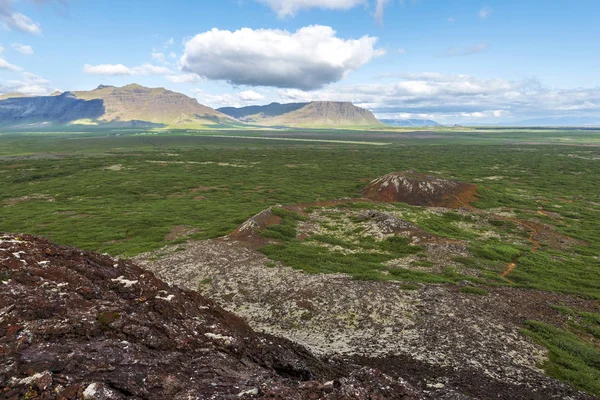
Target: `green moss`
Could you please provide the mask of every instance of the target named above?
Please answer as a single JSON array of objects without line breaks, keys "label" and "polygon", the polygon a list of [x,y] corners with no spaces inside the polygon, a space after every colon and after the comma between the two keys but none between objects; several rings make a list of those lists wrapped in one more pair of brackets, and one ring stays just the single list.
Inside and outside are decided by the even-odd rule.
[{"label": "green moss", "polygon": [[460,288],[460,292],[463,293],[470,294],[486,296],[490,293],[486,290],[482,288],[471,286],[465,286]]},{"label": "green moss", "polygon": [[554,378],[565,381],[596,396],[600,396],[600,351],[597,346],[583,340],[574,334],[562,329],[536,321],[528,321],[525,325],[524,333],[549,350],[549,360],[543,366],[546,372]]}]

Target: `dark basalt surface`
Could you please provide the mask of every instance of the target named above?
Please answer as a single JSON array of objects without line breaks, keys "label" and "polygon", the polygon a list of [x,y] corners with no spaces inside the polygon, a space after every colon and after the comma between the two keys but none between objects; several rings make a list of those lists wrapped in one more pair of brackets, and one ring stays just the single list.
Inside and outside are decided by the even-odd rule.
[{"label": "dark basalt surface", "polygon": [[0,398],[5,399],[118,399],[129,398],[152,399],[229,399],[252,398],[288,399],[417,399],[423,396],[403,380],[389,377],[378,370],[318,359],[301,347],[287,340],[253,332],[244,321],[197,293],[169,285],[132,263],[103,255],[55,245],[42,238],[26,235],[0,234]]}]

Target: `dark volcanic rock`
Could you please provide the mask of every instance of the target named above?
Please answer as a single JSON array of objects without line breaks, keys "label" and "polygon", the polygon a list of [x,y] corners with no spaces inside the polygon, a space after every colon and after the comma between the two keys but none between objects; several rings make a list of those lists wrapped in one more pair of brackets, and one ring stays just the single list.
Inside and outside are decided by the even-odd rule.
[{"label": "dark volcanic rock", "polygon": [[405,172],[391,173],[372,181],[362,192],[364,197],[374,200],[386,202],[402,202],[410,205],[453,208],[468,207],[470,202],[474,200],[477,189],[477,185],[451,180],[443,179],[409,170]]},{"label": "dark volcanic rock", "polygon": [[304,349],[286,340],[253,332],[245,322],[197,293],[170,286],[132,263],[102,255],[54,245],[44,239],[27,235],[0,234],[0,399],[37,398],[96,399],[148,398],[225,399],[254,398],[287,399],[417,399],[422,397],[404,381],[391,378],[376,370],[328,363],[314,357]]}]

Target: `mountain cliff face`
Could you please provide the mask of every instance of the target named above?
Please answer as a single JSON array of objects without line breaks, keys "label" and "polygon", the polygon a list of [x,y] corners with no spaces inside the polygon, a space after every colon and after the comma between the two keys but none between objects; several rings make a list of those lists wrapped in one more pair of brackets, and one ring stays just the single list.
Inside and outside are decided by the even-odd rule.
[{"label": "mountain cliff face", "polygon": [[22,128],[74,124],[118,126],[148,126],[186,128],[238,124],[236,120],[211,108],[200,104],[193,98],[161,88],[148,88],[134,84],[121,87],[101,86],[91,91],[67,92],[61,94],[49,96],[21,97],[10,97],[0,101],[0,126]]},{"label": "mountain cliff face", "polygon": [[279,126],[317,128],[348,127],[356,126],[367,127],[376,127],[382,125],[370,111],[356,106],[348,102],[334,102],[318,101],[320,102],[283,104],[275,103],[263,107],[224,108],[218,109],[231,116],[236,116],[244,122],[267,126]]},{"label": "mountain cliff face", "polygon": [[96,119],[101,117],[105,111],[104,103],[98,99],[87,100],[76,98],[71,92],[66,92],[58,96],[24,97],[10,98],[0,101],[0,126],[30,127],[35,126],[40,127],[52,124],[66,124],[72,121],[83,119]]}]

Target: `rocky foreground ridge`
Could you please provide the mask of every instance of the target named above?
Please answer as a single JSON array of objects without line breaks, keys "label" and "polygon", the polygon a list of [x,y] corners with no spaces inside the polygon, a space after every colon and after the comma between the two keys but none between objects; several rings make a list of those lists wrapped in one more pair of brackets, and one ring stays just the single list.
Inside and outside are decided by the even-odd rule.
[{"label": "rocky foreground ridge", "polygon": [[301,347],[289,341],[265,334],[255,333],[244,321],[197,293],[169,285],[134,264],[108,256],[55,245],[42,238],[26,235],[0,234],[0,399],[40,398],[81,399],[165,398],[214,399],[264,398],[273,399],[417,399],[423,396],[401,379],[393,379],[376,370],[318,359]]}]

